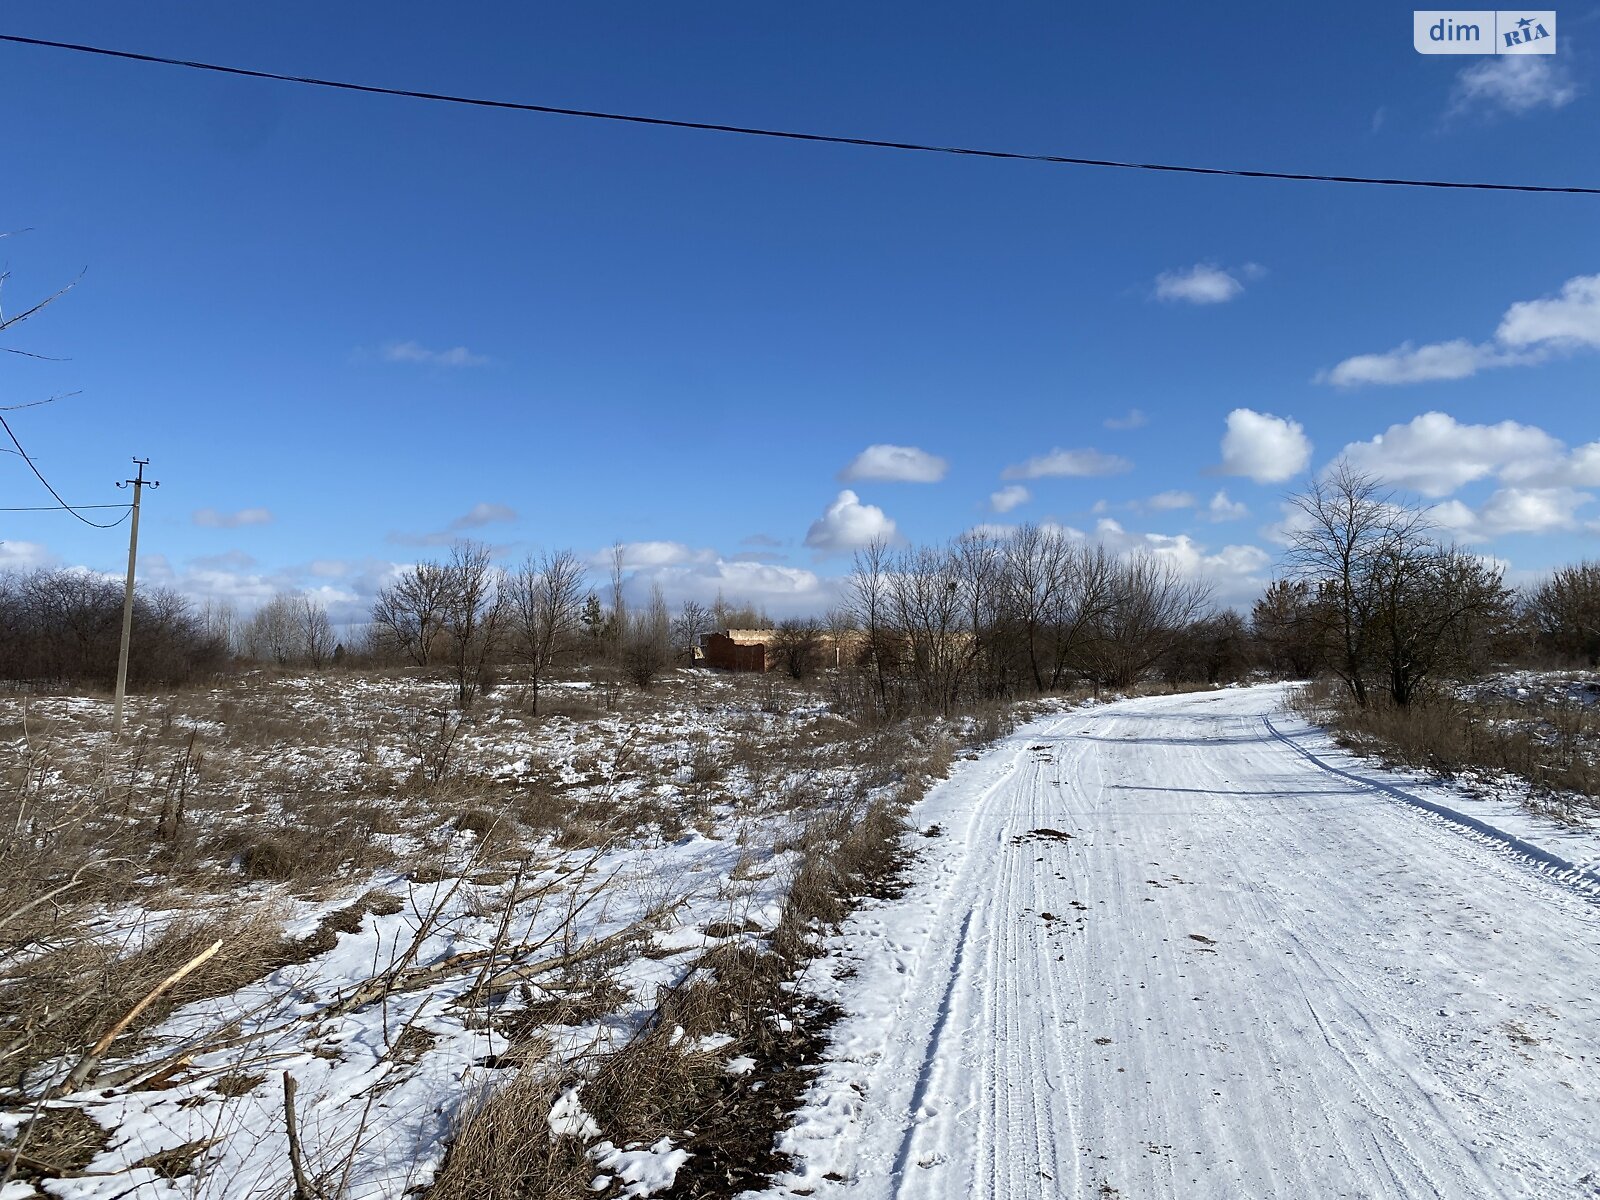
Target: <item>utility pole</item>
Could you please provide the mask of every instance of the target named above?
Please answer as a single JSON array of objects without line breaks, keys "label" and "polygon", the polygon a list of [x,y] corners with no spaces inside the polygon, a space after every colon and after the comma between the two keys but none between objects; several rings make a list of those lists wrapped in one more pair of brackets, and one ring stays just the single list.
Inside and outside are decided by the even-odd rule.
[{"label": "utility pole", "polygon": [[159,482],[144,480],[143,468],[150,461],[134,458],[137,469],[135,478],[116,483],[118,488],[132,486],[133,490],[130,530],[130,537],[119,656],[115,688],[112,741],[120,740],[132,625],[138,532],[139,526],[141,493],[143,486],[159,487]]}]

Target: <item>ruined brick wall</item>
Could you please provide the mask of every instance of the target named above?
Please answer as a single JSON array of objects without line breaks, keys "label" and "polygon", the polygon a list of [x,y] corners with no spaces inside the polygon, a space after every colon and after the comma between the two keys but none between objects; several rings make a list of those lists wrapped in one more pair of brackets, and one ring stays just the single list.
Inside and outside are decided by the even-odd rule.
[{"label": "ruined brick wall", "polygon": [[748,643],[737,641],[723,632],[702,635],[701,642],[705,665],[723,670],[764,672],[768,670],[767,647],[761,643]]}]

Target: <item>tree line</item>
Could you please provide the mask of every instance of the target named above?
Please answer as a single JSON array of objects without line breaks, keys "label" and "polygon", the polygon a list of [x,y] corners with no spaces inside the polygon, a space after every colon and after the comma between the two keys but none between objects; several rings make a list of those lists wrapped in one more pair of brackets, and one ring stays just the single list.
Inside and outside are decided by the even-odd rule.
[{"label": "tree line", "polygon": [[[0,679],[50,687],[76,684],[109,688],[114,684],[123,617],[124,583],[80,570],[40,569],[24,572],[0,572]],[[134,598],[128,679],[135,688],[181,685],[223,669],[232,657],[230,644],[183,596],[165,588],[140,588]]]},{"label": "tree line", "polygon": [[454,545],[445,561],[416,563],[379,591],[373,606],[366,653],[372,660],[444,671],[455,682],[458,702],[465,707],[498,681],[500,668],[515,668],[530,710],[537,713],[541,687],[560,666],[576,662],[600,668],[604,677],[647,689],[671,665],[689,662],[702,636],[715,628],[771,624],[761,612],[719,601],[709,607],[691,599],[672,613],[659,586],[653,587],[646,603],[635,609],[625,597],[625,555],[620,544],[611,549],[608,603],[589,584],[587,567],[571,550],[556,550],[529,557],[513,569],[496,568],[487,547],[465,540]]},{"label": "tree line", "polygon": [[[336,665],[407,666],[448,676],[463,707],[513,672],[534,712],[543,686],[565,666],[588,665],[603,680],[647,688],[669,667],[688,662],[704,633],[723,628],[766,628],[769,665],[801,680],[827,669],[838,703],[887,720],[914,710],[950,712],[966,704],[1080,688],[1123,689],[1145,679],[1216,685],[1259,675],[1286,678],[1332,677],[1356,706],[1411,704],[1498,661],[1600,665],[1600,562],[1561,567],[1536,586],[1518,592],[1506,583],[1502,566],[1442,539],[1423,507],[1401,502],[1368,477],[1340,465],[1294,498],[1282,571],[1245,615],[1215,604],[1212,589],[1154,551],[1120,556],[1068,529],[1029,523],[1006,532],[974,531],[943,545],[894,548],[879,542],[858,552],[836,608],[824,615],[772,623],[756,609],[690,601],[670,610],[658,586],[637,607],[627,601],[623,547],[614,547],[601,585],[572,550],[548,551],[502,569],[484,545],[460,541],[442,559],[409,565],[378,591],[366,629],[342,641],[318,600],[299,592],[276,595],[241,622],[225,605],[195,606],[167,588],[137,591],[129,678],[134,687],[177,686],[244,663],[314,670]],[[110,685],[123,610],[121,583],[78,569],[0,573],[0,679],[45,686]]]}]

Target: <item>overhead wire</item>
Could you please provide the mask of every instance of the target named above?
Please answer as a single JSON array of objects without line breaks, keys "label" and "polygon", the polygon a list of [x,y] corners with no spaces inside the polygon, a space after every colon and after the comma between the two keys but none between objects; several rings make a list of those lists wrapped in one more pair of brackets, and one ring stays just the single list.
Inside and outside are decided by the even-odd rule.
[{"label": "overhead wire", "polygon": [[83,516],[79,509],[87,510],[91,508],[119,506],[73,506],[66,501],[39,470],[33,459],[29,456],[4,416],[0,414],[0,424],[16,449],[17,454],[26,462],[30,470],[51,495],[56,499],[61,508],[69,512],[80,521],[95,528],[107,529],[116,527],[129,517],[127,513],[111,523],[102,523]]},{"label": "overhead wire", "polygon": [[756,137],[970,157],[1149,172],[1359,185],[1506,192],[1600,195],[1600,187],[1511,183],[1262,170],[1034,153],[827,134],[698,121],[476,97],[290,74],[12,34],[0,34],[0,41],[116,59],[361,93],[467,106]]}]

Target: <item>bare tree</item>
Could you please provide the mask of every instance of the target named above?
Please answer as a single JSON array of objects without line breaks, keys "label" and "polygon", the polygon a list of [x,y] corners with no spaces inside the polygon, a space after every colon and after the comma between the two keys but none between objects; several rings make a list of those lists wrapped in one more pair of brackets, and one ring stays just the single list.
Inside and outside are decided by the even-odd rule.
[{"label": "bare tree", "polygon": [[463,541],[454,544],[444,569],[446,582],[443,593],[442,630],[447,639],[451,675],[457,685],[459,706],[467,709],[491,682],[490,666],[504,635],[504,625],[508,607],[498,571],[492,565],[490,549],[479,542]]},{"label": "bare tree", "polygon": [[299,620],[299,597],[292,593],[279,593],[260,607],[245,624],[243,635],[245,653],[256,661],[286,666],[299,661],[303,656],[303,640]]},{"label": "bare tree", "polygon": [[1323,665],[1324,649],[1319,630],[1324,618],[1316,611],[1317,596],[1306,579],[1279,579],[1272,582],[1253,606],[1251,621],[1254,637],[1264,655],[1267,668],[1279,676],[1308,679],[1318,672]]},{"label": "bare tree", "polygon": [[[1123,583],[1129,568],[1127,562],[1119,562],[1102,544],[1070,543],[1058,564],[1063,573],[1063,584],[1056,589],[1046,614],[1045,631],[1049,653],[1049,690],[1065,687],[1074,672],[1085,673],[1119,601],[1127,601]],[[1175,604],[1183,598],[1171,594],[1162,599]],[[1187,620],[1175,614],[1171,620]]]},{"label": "bare tree", "polygon": [[582,626],[585,591],[585,570],[573,552],[564,550],[528,558],[508,580],[513,628],[512,651],[528,668],[530,688],[530,711],[537,714],[540,685],[560,658],[570,650]]},{"label": "bare tree", "polygon": [[[0,304],[0,335],[7,332],[37,315],[73,288],[78,281],[74,280],[54,293],[20,311],[8,316],[4,313],[4,307]],[[45,356],[8,346],[0,346],[0,350],[25,357],[40,358]],[[4,288],[10,277],[10,271],[0,271],[0,297],[3,297]],[[7,412],[12,408],[26,407],[30,405],[19,404],[7,406]],[[0,238],[11,236],[10,232],[0,233]],[[48,403],[47,400],[32,403]]]},{"label": "bare tree", "polygon": [[[40,569],[24,574],[0,570],[0,679],[53,684],[79,682],[107,686],[114,675],[120,633],[123,593],[122,582],[74,570]],[[181,596],[165,590],[141,587],[135,592],[133,649],[129,665],[130,678],[142,684],[177,685],[224,666],[231,650],[216,628],[198,616]]]},{"label": "bare tree", "polygon": [[627,612],[624,586],[626,555],[624,544],[620,540],[613,543],[609,553],[610,559],[610,586],[611,598],[610,621],[614,632],[614,636],[620,638],[627,629]]},{"label": "bare tree", "polygon": [[890,708],[888,686],[890,668],[897,658],[897,637],[891,623],[890,553],[887,542],[876,539],[855,553],[853,570],[847,585],[846,606],[865,634],[864,654],[873,674],[880,712],[887,716]]},{"label": "bare tree", "polygon": [[967,637],[967,673],[981,673],[983,690],[991,697],[1003,694],[1009,685],[1002,633],[1004,618],[1004,544],[991,534],[973,531],[959,537],[951,547],[951,569],[960,591],[963,621]]},{"label": "bare tree", "polygon": [[313,597],[302,594],[296,598],[294,613],[300,650],[307,664],[314,670],[320,670],[332,660],[336,643],[330,619],[323,605]]},{"label": "bare tree", "polygon": [[402,655],[419,667],[427,667],[434,657],[439,639],[443,632],[447,597],[452,578],[448,569],[439,563],[423,562],[406,569],[396,580],[378,591],[372,611],[373,623]]},{"label": "bare tree", "polygon": [[856,666],[860,626],[855,616],[847,605],[840,604],[829,610],[825,620],[825,626],[828,643],[828,666],[839,668]]},{"label": "bare tree", "polygon": [[227,648],[231,652],[237,650],[241,631],[236,613],[231,602],[207,599],[202,606],[199,618],[208,636]]},{"label": "bare tree", "polygon": [[947,550],[921,546],[898,555],[888,581],[893,623],[905,640],[912,678],[921,704],[948,714],[960,691],[964,669],[970,660],[971,641],[963,622],[965,608],[955,558]]},{"label": "bare tree", "polygon": [[1358,705],[1368,703],[1368,670],[1378,629],[1376,607],[1378,596],[1374,586],[1385,557],[1394,558],[1394,544],[1412,545],[1428,525],[1420,510],[1399,505],[1373,477],[1357,471],[1342,459],[1328,476],[1315,481],[1291,502],[1299,515],[1286,559],[1293,574],[1313,585],[1324,602],[1318,607],[1329,668],[1341,679]]},{"label": "bare tree", "polygon": [[712,612],[707,607],[692,599],[687,599],[682,602],[678,615],[673,619],[671,628],[672,642],[675,652],[682,660],[693,664],[695,651],[699,646],[702,635],[712,630]]},{"label": "bare tree", "polygon": [[1252,659],[1249,631],[1242,617],[1230,608],[1194,621],[1178,633],[1159,667],[1169,684],[1191,681],[1214,685],[1238,681],[1249,670]]},{"label": "bare tree", "polygon": [[1376,597],[1377,636],[1374,640],[1374,656],[1391,700],[1398,706],[1412,705],[1436,679],[1466,677],[1481,671],[1493,642],[1510,619],[1512,594],[1504,586],[1502,568],[1478,556],[1416,536],[1411,541],[1393,540],[1370,586]]},{"label": "bare tree", "polygon": [[1016,623],[1035,689],[1042,692],[1053,685],[1053,673],[1050,664],[1057,656],[1050,647],[1049,628],[1052,616],[1059,608],[1059,591],[1068,586],[1070,549],[1060,530],[1027,523],[1014,530],[1005,547],[1003,582],[1007,612]]},{"label": "bare tree", "polygon": [[1095,639],[1086,657],[1093,665],[1092,674],[1097,683],[1118,687],[1131,685],[1165,656],[1182,637],[1186,628],[1209,610],[1212,590],[1207,581],[1187,579],[1174,561],[1149,553],[1139,553],[1114,564],[1111,600],[1099,622]]},{"label": "bare tree", "polygon": [[1482,657],[1485,644],[1509,619],[1510,598],[1497,567],[1435,540],[1426,510],[1381,490],[1377,480],[1342,462],[1292,501],[1300,516],[1288,556],[1291,569],[1316,590],[1312,611],[1319,619],[1329,668],[1344,683],[1355,703],[1364,707],[1371,701],[1374,682],[1379,684],[1396,705],[1409,705],[1434,678],[1471,671]]}]

